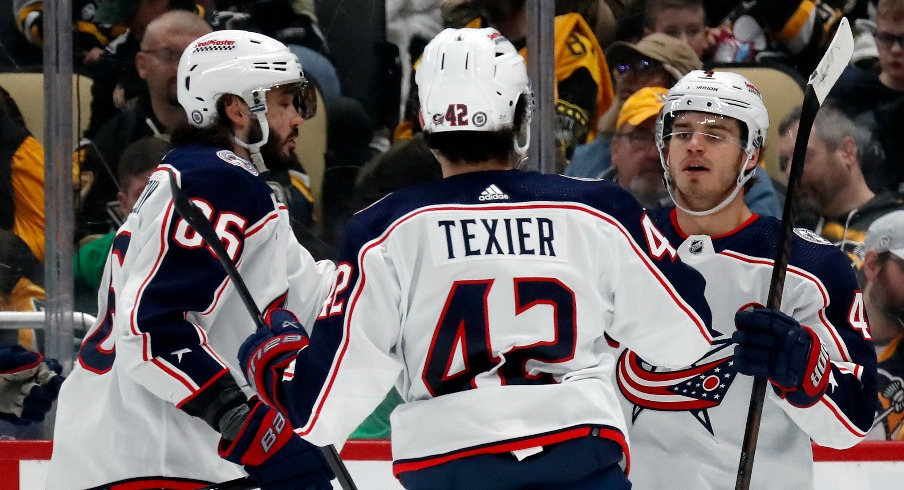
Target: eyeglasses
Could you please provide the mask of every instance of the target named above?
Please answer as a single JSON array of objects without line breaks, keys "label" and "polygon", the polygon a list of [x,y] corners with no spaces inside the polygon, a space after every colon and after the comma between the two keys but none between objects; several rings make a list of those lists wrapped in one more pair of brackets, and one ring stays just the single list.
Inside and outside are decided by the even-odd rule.
[{"label": "eyeglasses", "polygon": [[638,76],[648,76],[658,72],[663,67],[659,62],[648,60],[637,60],[630,62],[617,64],[614,68],[614,70],[617,74],[622,75],[632,73]]},{"label": "eyeglasses", "polygon": [[882,31],[878,31],[875,36],[878,45],[882,45],[883,47],[887,49],[891,48],[894,44],[898,44],[900,46],[904,49],[904,34],[900,35],[896,35],[889,32]]},{"label": "eyeglasses", "polygon": [[648,146],[655,144],[655,137],[652,131],[644,130],[639,130],[626,133],[616,133],[611,136],[613,141],[624,141],[628,143],[632,149],[637,150],[642,149]]},{"label": "eyeglasses", "polygon": [[161,49],[149,50],[143,50],[140,52],[150,54],[162,61],[169,64],[178,64],[181,58],[182,51],[178,51],[166,48],[159,48]]}]

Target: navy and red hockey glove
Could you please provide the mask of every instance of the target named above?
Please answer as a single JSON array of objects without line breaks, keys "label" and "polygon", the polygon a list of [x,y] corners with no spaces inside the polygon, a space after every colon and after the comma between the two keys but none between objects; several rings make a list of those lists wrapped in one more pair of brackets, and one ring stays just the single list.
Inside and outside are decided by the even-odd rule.
[{"label": "navy and red hockey glove", "polygon": [[334,475],[320,449],[296,435],[290,423],[283,415],[257,399],[253,399],[248,402],[250,410],[233,440],[221,439],[218,450],[220,456],[229,461],[242,465],[261,490],[325,490],[332,489],[331,481]]},{"label": "navy and red hockey glove", "polygon": [[0,419],[19,425],[26,425],[36,422],[42,422],[57,397],[64,378],[60,375],[62,368],[58,362],[52,359],[44,360],[41,354],[29,351],[16,344],[0,346]]},{"label": "navy and red hockey glove", "polygon": [[264,321],[270,328],[261,328],[245,340],[238,350],[238,358],[244,376],[251,386],[267,404],[285,413],[287,413],[281,401],[281,383],[284,371],[295,358],[297,352],[308,345],[309,340],[298,319],[291,311],[284,309],[272,309],[265,314]]},{"label": "navy and red hockey glove", "polygon": [[736,345],[734,353],[734,365],[740,373],[752,376],[768,377],[778,394],[795,406],[806,407],[814,405],[826,391],[830,375],[829,357],[827,352],[816,334],[806,326],[801,326],[796,320],[776,309],[757,308],[736,312],[735,323],[738,329],[731,338]]}]

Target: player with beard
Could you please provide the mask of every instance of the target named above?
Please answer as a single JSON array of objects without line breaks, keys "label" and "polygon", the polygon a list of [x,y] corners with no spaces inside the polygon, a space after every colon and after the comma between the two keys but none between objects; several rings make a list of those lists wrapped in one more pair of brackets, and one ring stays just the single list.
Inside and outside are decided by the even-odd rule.
[{"label": "player with beard", "polygon": [[904,276],[904,211],[894,211],[879,218],[871,224],[867,232],[862,252],[861,273],[865,306],[870,316],[870,330],[877,348],[881,347],[879,354],[879,414],[875,424],[881,424],[883,437],[892,440],[904,440],[904,352]]},{"label": "player with beard", "polygon": [[[317,258],[325,258],[330,254],[327,248],[314,232],[314,199],[308,184],[308,180],[295,152],[299,130],[299,126],[291,125],[285,134],[276,134],[272,129],[266,143],[259,149],[266,168],[260,175],[270,186],[279,200],[286,205],[295,235],[299,242]],[[263,137],[260,124],[254,123],[250,136],[250,140],[259,140]]]},{"label": "player with beard", "polygon": [[697,71],[687,74],[669,91],[657,124],[657,140],[667,188],[675,206],[649,212],[669,242],[681,245],[667,252],[699,270],[707,280],[706,297],[713,312],[713,327],[721,333],[710,351],[693,364],[677,370],[663,368],[629,349],[620,355],[616,372],[632,447],[632,479],[636,489],[684,488],[705,489],[728,488],[736,479],[754,375],[768,378],[771,385],[763,409],[751,489],[813,488],[812,441],[827,447],[848,448],[863,439],[870,428],[876,404],[876,360],[866,320],[862,296],[846,256],[825,240],[806,230],[795,228],[781,309],[765,309],[781,221],[752,213],[743,200],[744,185],[754,174],[770,121],[758,90],[745,78],[737,73]]},{"label": "player with beard", "polygon": [[178,97],[193,126],[173,133],[174,150],[166,154],[114,240],[98,296],[99,312],[80,349],[77,364],[61,390],[47,488],[51,490],[97,488],[195,488],[238,478],[246,471],[263,490],[328,489],[333,475],[318,449],[296,436],[286,419],[251,394],[233,362],[242,340],[255,331],[245,307],[222,265],[174,209],[169,180],[174,178],[187,196],[208,216],[266,319],[287,306],[312,324],[332,284],[334,265],[316,261],[292,236],[287,210],[258,174],[266,170],[261,150],[270,139],[276,142],[274,150],[284,157],[293,152],[298,125],[314,114],[316,99],[295,55],[284,45],[269,37],[244,31],[222,30],[200,37],[187,47],[178,65]]}]

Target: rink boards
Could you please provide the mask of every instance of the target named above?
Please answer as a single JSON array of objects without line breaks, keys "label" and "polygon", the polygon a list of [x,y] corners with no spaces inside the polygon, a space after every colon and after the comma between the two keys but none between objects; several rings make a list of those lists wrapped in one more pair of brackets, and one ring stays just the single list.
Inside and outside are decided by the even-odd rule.
[{"label": "rink boards", "polygon": [[[904,442],[866,441],[853,448],[845,450],[835,450],[814,446],[814,454],[816,461],[816,489],[821,490],[849,490],[853,488],[865,490],[884,490],[898,487],[904,479]],[[0,441],[0,490],[43,490],[43,483],[52,449],[51,441]],[[342,450],[342,456],[360,490],[392,490],[402,488],[391,474],[389,441],[349,441]]]}]

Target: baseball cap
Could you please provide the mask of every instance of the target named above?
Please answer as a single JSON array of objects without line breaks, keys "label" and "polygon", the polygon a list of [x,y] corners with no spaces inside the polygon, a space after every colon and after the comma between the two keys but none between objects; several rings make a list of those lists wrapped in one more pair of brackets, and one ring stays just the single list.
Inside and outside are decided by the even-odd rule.
[{"label": "baseball cap", "polygon": [[864,244],[865,250],[874,250],[879,253],[889,251],[901,258],[904,258],[904,211],[899,210],[884,215],[876,220],[869,226]]},{"label": "baseball cap", "polygon": [[677,80],[693,70],[702,68],[702,63],[693,50],[686,42],[663,33],[651,33],[636,43],[618,41],[611,44],[605,53],[608,64],[612,66],[622,63],[634,55],[639,55],[662,63],[666,71]]},{"label": "baseball cap", "polygon": [[663,107],[668,89],[660,87],[643,87],[626,99],[618,115],[616,126],[616,130],[619,130],[625,123],[629,123],[634,126],[638,126],[647,120],[657,115]]}]

